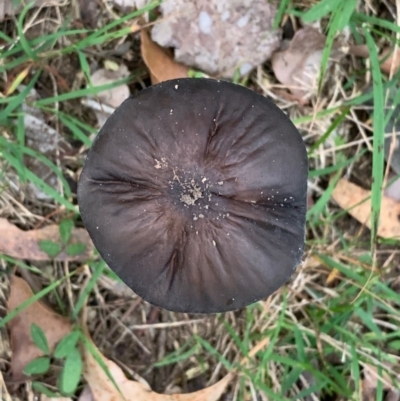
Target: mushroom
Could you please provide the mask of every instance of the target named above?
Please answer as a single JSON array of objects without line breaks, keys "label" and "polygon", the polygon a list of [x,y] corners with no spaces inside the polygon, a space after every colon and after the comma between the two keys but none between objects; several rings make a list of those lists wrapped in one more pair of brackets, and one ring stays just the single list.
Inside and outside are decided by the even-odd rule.
[{"label": "mushroom", "polygon": [[286,115],[268,99],[244,87],[226,82],[208,79],[187,78],[168,81],[152,86],[125,100],[110,117],[100,131],[88,154],[79,183],[78,198],[83,222],[100,254],[106,262],[134,292],[153,305],[173,311],[192,313],[215,313],[238,309],[267,297],[288,281],[301,259],[304,249],[308,162],[304,143],[299,133]]}]

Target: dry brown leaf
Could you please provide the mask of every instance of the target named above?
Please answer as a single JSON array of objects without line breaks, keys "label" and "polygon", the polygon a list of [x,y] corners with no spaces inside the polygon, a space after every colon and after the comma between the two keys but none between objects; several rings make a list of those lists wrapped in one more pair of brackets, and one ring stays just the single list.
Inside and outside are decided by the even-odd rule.
[{"label": "dry brown leaf", "polygon": [[376,401],[376,392],[378,385],[378,380],[383,382],[383,389],[386,394],[383,399],[383,401],[400,401],[400,391],[393,385],[389,376],[386,372],[383,372],[382,379],[379,376],[377,368],[373,366],[366,366],[363,370],[363,374],[364,378],[361,384],[363,401]]},{"label": "dry brown leaf", "polygon": [[381,55],[381,59],[384,59],[380,66],[382,71],[387,74],[390,74],[392,70],[394,74],[395,73],[396,73],[400,67],[400,48],[396,47],[395,49],[391,48],[387,48],[383,50]]},{"label": "dry brown leaf", "polygon": [[[34,230],[24,231],[13,225],[6,219],[0,218],[0,252],[18,259],[36,260],[38,261],[51,259],[47,254],[40,249],[39,244],[40,240],[50,240],[56,242],[61,243],[58,225],[50,225],[40,229]],[[85,251],[81,254],[74,256],[68,255],[64,250],[53,259],[60,261],[80,261],[88,259],[92,254],[94,248],[91,240],[86,230],[79,228],[73,228],[70,243],[83,243],[86,247]]]},{"label": "dry brown leaf", "polygon": [[172,57],[166,54],[162,47],[152,41],[148,32],[146,29],[141,29],[141,53],[144,61],[150,71],[152,84],[155,84],[163,81],[180,78],[188,78],[188,67],[174,61]]},{"label": "dry brown leaf", "polygon": [[[28,363],[39,356],[44,354],[33,342],[30,335],[31,325],[34,323],[40,327],[45,333],[49,346],[50,350],[53,350],[56,344],[67,334],[71,331],[72,327],[68,319],[54,312],[42,303],[38,301],[25,308],[13,319],[8,324],[10,335],[12,353],[11,368],[14,380],[19,380],[23,378],[23,370]],[[7,308],[7,312],[9,313],[24,302],[31,298],[34,294],[26,281],[16,276],[11,276],[10,283],[10,293]]]},{"label": "dry brown leaf", "polygon": [[349,54],[353,56],[364,58],[368,58],[369,57],[369,53],[368,46],[364,44],[358,45],[351,44],[353,45],[349,45],[347,52]]},{"label": "dry brown leaf", "polygon": [[[381,71],[387,74],[390,74],[393,68],[393,73],[396,73],[400,66],[400,48],[396,47],[397,48],[392,48],[386,47],[382,52],[379,59],[383,62],[380,65]],[[370,58],[369,50],[367,46],[363,44],[364,45],[350,45],[348,50],[348,54],[359,57],[366,58]]]},{"label": "dry brown leaf", "polygon": [[153,392],[149,387],[141,383],[129,380],[125,376],[122,370],[115,363],[101,355],[98,351],[112,376],[117,384],[122,394],[120,394],[114,385],[86,347],[83,347],[83,351],[84,367],[83,374],[91,389],[95,401],[158,401],[217,401],[221,396],[232,379],[234,374],[229,374],[213,385],[205,389],[193,393],[166,395]]},{"label": "dry brown leaf", "polygon": [[[344,179],[340,179],[333,192],[332,197],[338,203],[341,208],[348,210],[349,214],[351,215],[362,224],[364,224],[369,228],[371,228],[371,200],[369,199],[365,201],[363,200],[371,196],[371,191],[362,188]],[[385,238],[391,238],[400,237],[400,222],[398,217],[400,214],[400,204],[394,200],[383,195],[381,207],[380,222],[378,230],[378,236]]]},{"label": "dry brown leaf", "polygon": [[[316,92],[319,78],[319,73],[326,37],[313,27],[306,27],[297,31],[293,38],[286,49],[275,53],[272,58],[272,67],[277,79],[291,91],[299,100],[304,102],[306,98],[310,97]],[[333,47],[331,57],[337,57],[344,54]]]}]

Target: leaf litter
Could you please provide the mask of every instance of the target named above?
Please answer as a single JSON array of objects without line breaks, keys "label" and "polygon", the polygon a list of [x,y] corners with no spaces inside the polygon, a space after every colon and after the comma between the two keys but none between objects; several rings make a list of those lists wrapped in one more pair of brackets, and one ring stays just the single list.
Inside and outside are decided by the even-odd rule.
[{"label": "leaf litter", "polygon": [[[347,210],[349,214],[361,223],[369,228],[371,227],[371,191],[364,189],[349,181],[343,178],[338,181],[338,182],[332,194],[333,200],[343,209]],[[400,238],[400,221],[398,217],[400,214],[400,203],[389,197],[383,195],[381,208],[380,221],[378,232],[378,236],[385,238]]]},{"label": "leaf litter", "polygon": [[[380,54],[380,68],[382,72],[388,75],[396,73],[400,67],[400,51],[399,47],[388,46],[384,48]],[[350,45],[348,50],[348,54],[363,58],[369,58],[370,56],[368,48],[366,45]]]},{"label": "leaf litter", "polygon": [[163,48],[151,39],[149,32],[146,28],[143,28],[140,33],[141,41],[141,53],[144,61],[150,72],[151,80],[152,84],[154,84],[168,80],[188,77],[189,68],[175,61],[172,56],[168,54]]},{"label": "leaf litter", "polygon": [[[297,94],[298,96],[297,97],[300,101],[307,100],[315,91],[315,82],[318,78],[318,70],[314,68],[316,64],[321,64],[315,62],[319,58],[318,52],[321,50],[315,49],[315,54],[310,56],[309,61],[311,61],[311,65],[308,66],[309,70],[304,69],[306,78],[306,80],[311,77],[310,81],[312,85],[307,84],[305,87],[296,88],[300,90]],[[153,56],[153,61],[148,63],[148,67],[151,72],[152,77],[154,78],[153,69],[160,77],[160,81],[166,80],[169,74],[164,74],[163,67],[164,65],[162,60],[166,60],[164,56],[167,55],[168,61],[166,61],[166,66],[170,62],[180,65],[176,62],[173,57],[168,55],[164,48],[160,48],[162,53],[159,52],[154,58]],[[356,209],[359,207],[354,205],[364,197],[365,200],[370,194],[369,190],[365,192],[357,193],[357,195],[353,197],[351,201],[348,198],[346,202],[344,198],[337,203],[341,204],[341,202],[346,210],[349,207]],[[365,222],[369,223],[369,216],[368,211],[359,211],[360,215],[360,221],[363,225]],[[112,107],[107,105],[106,101],[98,102],[99,107],[105,110],[109,110],[113,111]],[[346,187],[348,192],[350,192],[355,188],[351,187]],[[188,68],[183,65],[186,76],[187,76]],[[389,389],[389,388],[385,386],[385,391]],[[154,84],[159,81],[153,81]],[[342,197],[338,195],[338,199]],[[388,69],[386,72],[389,74]],[[171,68],[177,68],[175,66]],[[295,84],[298,84],[297,80]],[[385,207],[383,205],[383,210]],[[313,73],[310,75],[309,73]],[[351,206],[344,206],[349,205]],[[364,381],[363,384],[364,387]]]},{"label": "leaf litter", "polygon": [[71,233],[70,244],[82,244],[85,246],[81,253],[74,255],[68,254],[66,249],[61,249],[59,253],[52,258],[45,252],[41,248],[41,241],[51,241],[54,243],[62,243],[58,225],[50,225],[40,229],[24,231],[11,223],[6,219],[0,218],[0,252],[15,258],[20,259],[43,261],[53,259],[59,261],[83,261],[88,259],[93,253],[94,248],[91,240],[86,230],[81,228],[73,228]]},{"label": "leaf litter", "polygon": [[106,373],[93,356],[86,346],[83,349],[84,362],[85,366],[83,374],[91,389],[95,401],[110,401],[108,400],[119,401],[131,400],[140,401],[215,401],[219,399],[232,379],[233,375],[229,373],[222,379],[213,385],[197,392],[186,394],[175,394],[171,395],[155,393],[149,387],[139,382],[128,380],[121,369],[117,364],[101,355],[97,350],[118,387],[112,382]]},{"label": "leaf litter", "polygon": [[[115,363],[103,356],[90,338],[85,322],[82,322],[83,330],[86,338],[81,347],[84,366],[83,375],[90,388],[91,396],[94,401],[124,401],[128,400],[143,401],[217,401],[222,395],[233,378],[233,373],[228,373],[225,377],[209,387],[192,393],[167,395],[153,392],[148,385],[127,379],[121,368]],[[32,323],[38,325],[43,331],[47,340],[50,351],[53,351],[58,342],[72,331],[72,325],[68,319],[54,312],[40,301],[36,301],[24,309],[7,324],[10,332],[12,355],[11,363],[13,378],[22,380],[24,378],[23,371],[27,364],[44,353],[35,345],[30,336]],[[7,308],[8,314],[34,295],[26,281],[16,276],[11,276],[10,293]],[[90,399],[87,389],[84,399]],[[103,364],[98,363],[99,357]],[[93,353],[97,355],[95,359]]]},{"label": "leaf litter", "polygon": [[[291,41],[283,43],[280,51],[276,52],[272,57],[272,68],[277,79],[302,103],[307,102],[307,99],[316,94],[318,87],[318,82],[323,53],[326,41],[326,37],[318,29],[308,26],[298,30]],[[333,48],[330,57],[330,66],[335,59],[336,62],[345,55],[337,43]]]},{"label": "leaf litter", "polygon": [[[13,319],[8,324],[12,352],[11,369],[14,380],[22,380],[24,377],[23,371],[27,364],[36,358],[44,355],[43,351],[38,348],[33,341],[30,334],[32,324],[35,324],[41,328],[45,334],[50,350],[54,350],[55,345],[66,335],[71,331],[72,327],[68,319],[56,313],[41,302],[37,301],[25,308]],[[10,279],[10,293],[7,306],[8,314],[34,295],[31,289],[25,280],[13,275]]]},{"label": "leaf litter", "polygon": [[400,401],[400,392],[398,388],[393,384],[391,379],[386,372],[379,373],[377,368],[370,365],[366,365],[363,370],[363,375],[364,377],[361,383],[363,401],[376,401],[377,395],[378,382],[380,382],[383,389],[383,395],[382,401]]}]

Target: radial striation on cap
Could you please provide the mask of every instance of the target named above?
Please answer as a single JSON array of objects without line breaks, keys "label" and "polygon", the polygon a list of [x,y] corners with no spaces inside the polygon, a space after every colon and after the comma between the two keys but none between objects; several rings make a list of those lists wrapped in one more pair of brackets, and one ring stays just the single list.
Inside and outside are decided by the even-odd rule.
[{"label": "radial striation on cap", "polygon": [[83,222],[100,254],[108,264],[134,292],[152,304],[169,310],[190,313],[214,313],[238,309],[269,296],[288,280],[301,260],[304,248],[308,162],[304,143],[299,133],[286,115],[268,99],[241,86],[216,80],[188,78],[164,82],[144,90],[123,102],[101,129],[88,154],[79,183],[78,199]]}]

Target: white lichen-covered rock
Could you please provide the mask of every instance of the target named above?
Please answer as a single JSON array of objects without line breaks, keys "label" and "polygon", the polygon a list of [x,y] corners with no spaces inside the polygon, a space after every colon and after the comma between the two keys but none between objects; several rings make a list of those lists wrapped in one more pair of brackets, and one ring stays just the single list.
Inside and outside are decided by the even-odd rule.
[{"label": "white lichen-covered rock", "polygon": [[162,3],[160,7],[163,16],[152,30],[152,39],[163,47],[173,47],[175,51],[175,57],[177,61],[215,76],[232,77],[238,67],[241,75],[245,75],[253,68],[266,61],[279,46],[280,42],[280,31],[272,29],[276,11],[276,7],[271,0],[169,0]]}]

